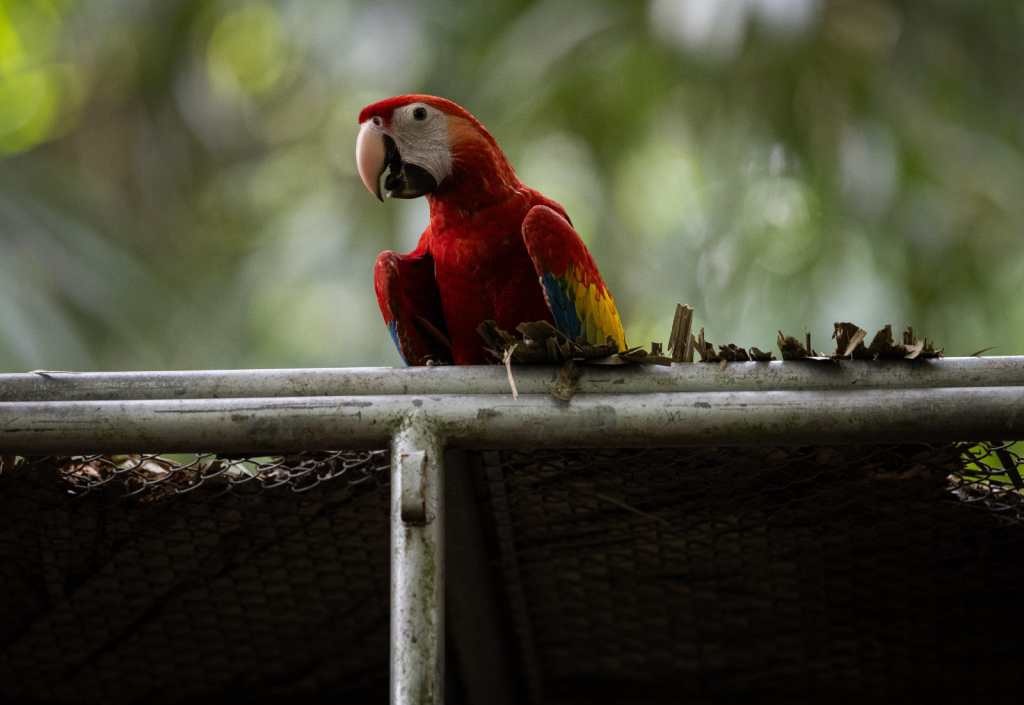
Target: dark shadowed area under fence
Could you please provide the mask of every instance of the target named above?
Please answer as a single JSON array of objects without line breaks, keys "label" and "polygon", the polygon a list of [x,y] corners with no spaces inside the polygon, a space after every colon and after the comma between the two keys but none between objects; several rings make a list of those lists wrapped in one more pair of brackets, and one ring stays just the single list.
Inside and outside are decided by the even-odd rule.
[{"label": "dark shadowed area under fence", "polygon": [[[511,682],[491,702],[598,703],[925,697],[971,700],[1019,695],[1024,677],[1014,666],[1024,622],[1017,604],[1024,585],[1024,522],[1019,445],[991,442],[823,446],[763,446],[614,450],[519,450],[449,452],[447,492],[469,495],[448,503],[448,703],[469,703],[504,677]],[[0,700],[66,703],[294,702],[384,703],[388,676],[388,451],[324,452],[255,457],[208,454],[45,457],[3,457],[0,491]],[[478,639],[500,643],[503,665],[481,663]],[[467,537],[483,542],[483,554],[466,549]],[[482,608],[493,612],[488,620],[467,619]]]}]

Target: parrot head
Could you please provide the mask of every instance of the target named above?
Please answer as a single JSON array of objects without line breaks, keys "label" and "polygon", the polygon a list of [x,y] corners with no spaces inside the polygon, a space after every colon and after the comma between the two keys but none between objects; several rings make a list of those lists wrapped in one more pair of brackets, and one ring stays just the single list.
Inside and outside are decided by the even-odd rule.
[{"label": "parrot head", "polygon": [[364,108],[359,115],[359,131],[356,142],[356,163],[359,176],[369,192],[383,202],[385,196],[393,198],[440,197],[469,189],[490,191],[516,182],[514,173],[494,139],[474,116],[457,104],[447,99],[426,95],[403,95],[376,102]]}]

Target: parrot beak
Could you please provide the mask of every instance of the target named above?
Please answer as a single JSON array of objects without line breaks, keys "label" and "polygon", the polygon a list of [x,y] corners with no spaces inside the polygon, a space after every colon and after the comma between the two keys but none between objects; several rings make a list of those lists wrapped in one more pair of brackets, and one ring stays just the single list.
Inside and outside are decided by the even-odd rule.
[{"label": "parrot beak", "polygon": [[371,194],[383,201],[380,179],[385,170],[389,170],[384,185],[384,195],[390,198],[412,199],[433,192],[437,187],[437,180],[425,169],[417,165],[403,161],[394,139],[379,126],[368,120],[361,125],[356,144],[356,156],[357,170],[364,185]]},{"label": "parrot beak", "polygon": [[368,120],[361,125],[356,142],[356,160],[357,170],[361,179],[367,190],[379,200],[383,201],[379,180],[387,165],[384,135],[377,126]]}]

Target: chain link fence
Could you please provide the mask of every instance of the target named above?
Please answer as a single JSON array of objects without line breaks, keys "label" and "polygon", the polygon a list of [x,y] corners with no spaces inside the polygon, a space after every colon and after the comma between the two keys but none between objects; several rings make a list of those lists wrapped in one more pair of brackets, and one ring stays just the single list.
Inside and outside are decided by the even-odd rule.
[{"label": "chain link fence", "polygon": [[111,486],[126,496],[152,501],[200,489],[217,494],[235,491],[242,488],[263,491],[284,487],[298,493],[310,491],[321,483],[341,479],[346,485],[355,486],[365,483],[386,483],[389,458],[386,451],[363,451],[304,452],[278,456],[244,456],[209,453],[174,454],[127,454],[121,455],[93,454],[77,456],[46,456],[40,457],[8,456],[5,467],[11,471],[33,468],[55,468],[71,494],[81,495]]},{"label": "chain link fence", "polygon": [[529,613],[525,629],[540,656],[537,676],[555,702],[662,701],[680,692],[706,699],[791,698],[855,693],[907,697],[1018,693],[1024,679],[1005,670],[998,655],[1013,653],[1023,622],[1014,606],[1024,575],[1017,558],[1024,547],[1022,496],[1012,479],[1023,464],[1017,446],[1005,443],[923,445],[720,448],[675,450],[507,452],[489,455],[488,463],[500,468],[506,534],[516,538],[504,548],[516,563]]},{"label": "chain link fence", "polygon": [[[503,620],[514,648],[521,702],[668,702],[681,692],[708,700],[860,693],[886,697],[1018,693],[1024,678],[1007,667],[1024,624],[1013,606],[1023,585],[1022,444],[1007,442],[565,450],[547,449],[472,452],[469,463]],[[332,702],[380,702],[387,697],[388,451],[335,451],[263,456],[221,455],[214,453],[3,457],[0,476],[0,692],[6,700],[45,702],[178,702],[197,699]],[[449,702],[463,702],[458,662],[449,667]],[[451,603],[483,586],[450,584]]]},{"label": "chain link fence", "polygon": [[355,451],[267,457],[229,457],[212,454],[5,458],[0,487],[0,702],[93,703],[320,700],[328,692],[336,702],[379,702],[387,680],[388,628],[387,451]]},{"label": "chain link fence", "polygon": [[[296,493],[308,492],[323,483],[339,480],[352,489],[366,483],[379,489],[387,485],[389,459],[387,450],[353,451],[339,450],[275,455],[229,455],[212,452],[179,454],[91,454],[76,456],[0,456],[0,475],[42,470],[56,474],[70,495],[79,496],[103,491],[149,503],[197,490],[216,496],[241,491],[267,491],[284,488]],[[763,476],[784,476],[787,468],[796,468],[804,474],[809,463],[820,469],[808,476],[803,474],[775,491],[793,501],[792,489],[826,476],[823,469],[838,465],[851,468],[874,479],[891,479],[894,462],[906,467],[899,479],[924,474],[947,490],[950,497],[983,510],[1010,523],[1024,523],[1024,510],[1020,504],[1024,487],[1024,442],[991,441],[936,444],[780,447],[756,451],[756,471]],[[560,472],[572,472],[580,462],[588,473],[608,451],[560,452],[550,457],[543,451],[524,452],[541,469],[554,468]],[[714,460],[728,467],[746,453],[734,448],[714,447],[705,449],[694,448],[677,451],[689,469],[707,467]],[[612,457],[629,458],[632,465],[646,467],[646,453],[612,451]],[[719,478],[709,485],[732,491],[731,484]],[[740,498],[730,495],[730,501],[738,503]]]}]

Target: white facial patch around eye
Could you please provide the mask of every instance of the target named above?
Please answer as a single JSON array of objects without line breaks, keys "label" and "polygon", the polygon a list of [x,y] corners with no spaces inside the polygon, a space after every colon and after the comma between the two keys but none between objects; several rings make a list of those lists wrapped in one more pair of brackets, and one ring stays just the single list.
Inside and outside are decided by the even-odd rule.
[{"label": "white facial patch around eye", "polygon": [[422,103],[412,103],[395,111],[393,118],[393,137],[403,160],[421,167],[430,173],[439,185],[451,172],[452,157],[449,143],[447,114],[433,107]]}]

